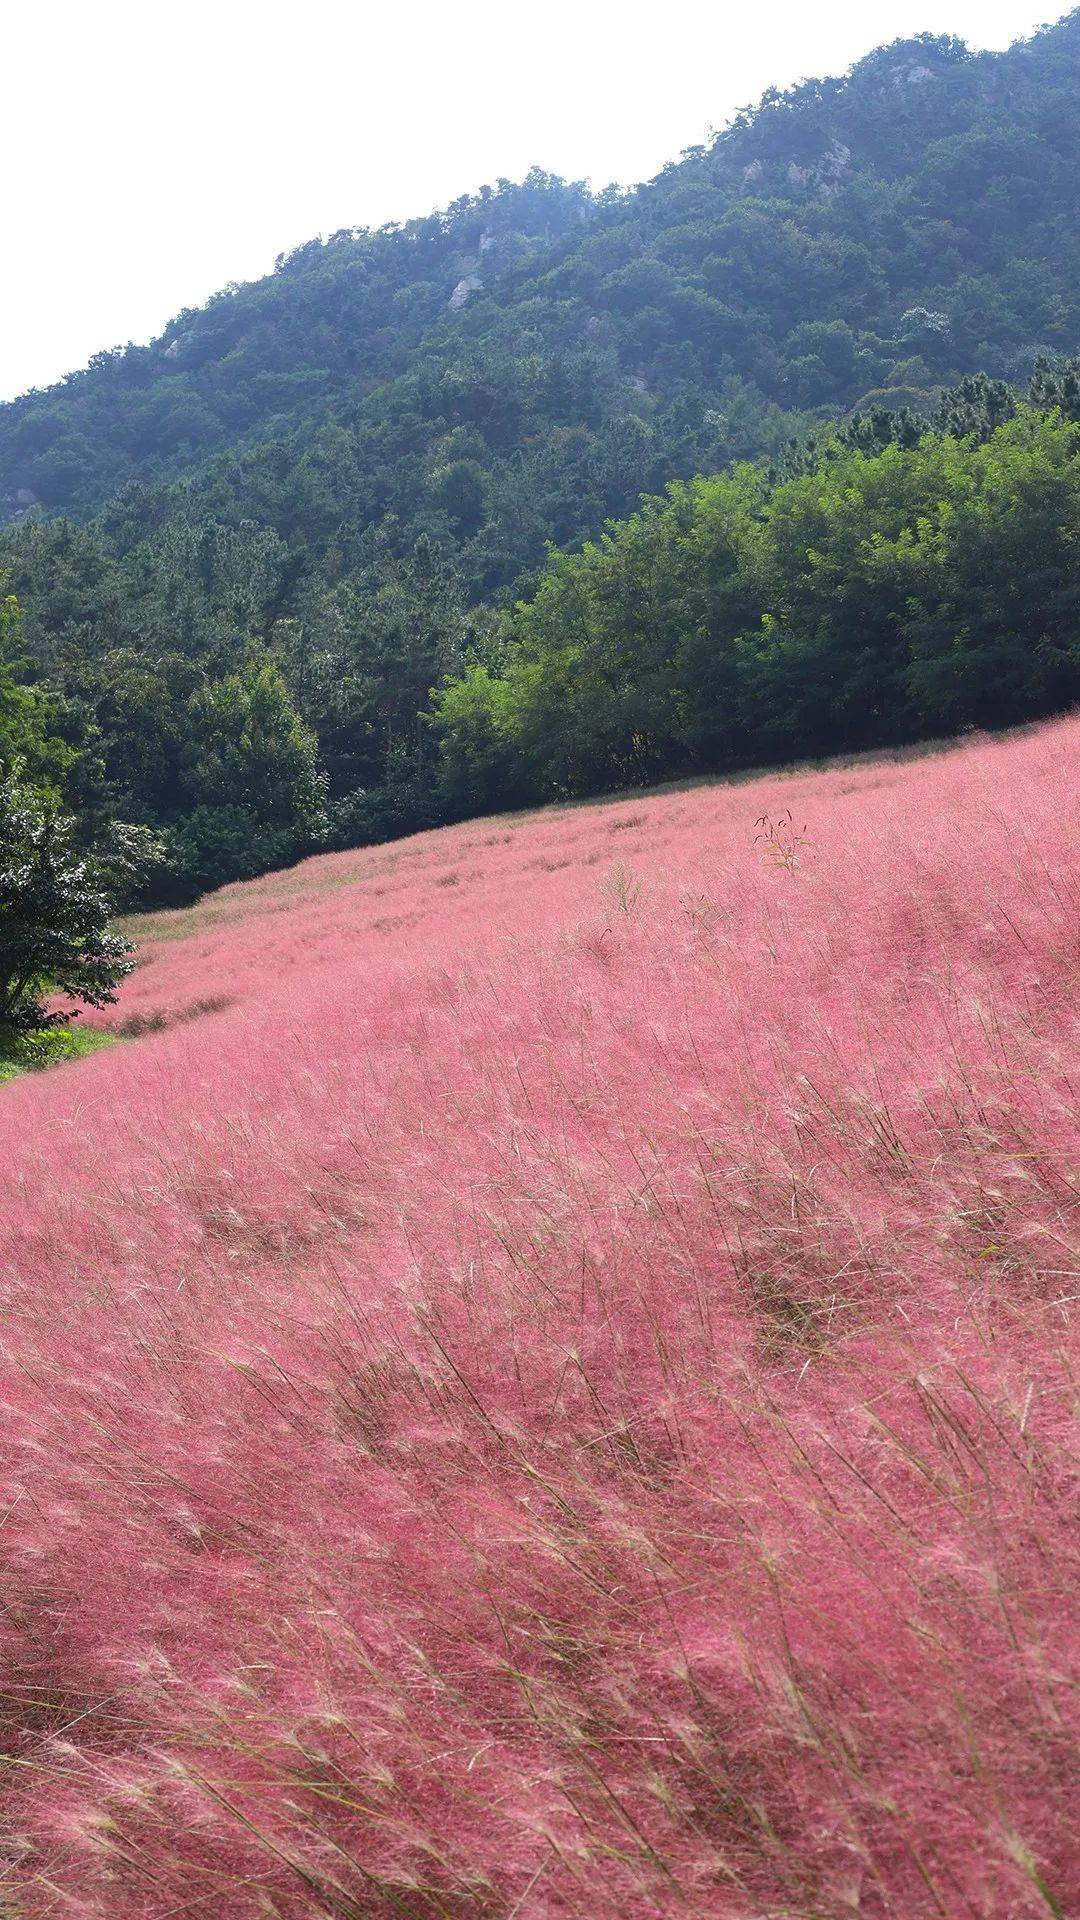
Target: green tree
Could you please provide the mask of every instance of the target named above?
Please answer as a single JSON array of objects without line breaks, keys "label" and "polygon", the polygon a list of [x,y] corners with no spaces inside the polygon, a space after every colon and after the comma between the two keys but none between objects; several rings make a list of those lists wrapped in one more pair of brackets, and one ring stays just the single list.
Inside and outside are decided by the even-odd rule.
[{"label": "green tree", "polygon": [[[73,754],[55,732],[55,709],[42,688],[26,680],[28,668],[22,649],[19,603],[13,594],[0,598],[0,773],[21,764],[28,779],[40,786],[58,788],[72,763]],[[0,574],[0,595],[6,579]]]},{"label": "green tree", "polygon": [[188,705],[188,742],[182,778],[192,805],[241,806],[271,826],[313,830],[318,822],[324,788],[319,774],[317,740],[299,716],[280,671],[271,660],[252,650],[243,668],[197,688]]},{"label": "green tree", "polygon": [[0,1035],[17,1035],[67,1021],[72,1014],[46,1010],[46,997],[58,993],[98,1008],[115,1000],[117,984],[131,971],[132,943],[109,927],[114,897],[157,850],[145,829],[119,829],[95,856],[80,852],[75,845],[74,824],[55,800],[27,786],[18,765],[0,779]]}]

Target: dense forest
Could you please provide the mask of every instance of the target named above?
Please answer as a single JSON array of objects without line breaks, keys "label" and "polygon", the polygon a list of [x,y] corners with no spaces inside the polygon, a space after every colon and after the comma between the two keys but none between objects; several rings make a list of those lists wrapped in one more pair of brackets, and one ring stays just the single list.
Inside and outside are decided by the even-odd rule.
[{"label": "dense forest", "polygon": [[909,447],[896,438],[876,452],[838,436],[812,471],[773,487],[750,465],[729,476],[676,484],[580,555],[555,559],[534,597],[515,611],[495,663],[476,662],[437,695],[444,786],[457,805],[472,810],[646,783],[670,775],[909,741],[921,736],[1032,719],[1060,709],[1080,693],[1080,421],[1025,406],[980,439],[930,431]]},{"label": "dense forest", "polygon": [[596,193],[537,171],[399,227],[336,234],[280,260],[273,275],[177,317],[154,343],[98,356],[87,370],[0,408],[0,561],[9,595],[0,642],[0,748],[62,794],[88,842],[118,819],[150,824],[165,846],[153,897],[178,898],[315,848],[377,838],[473,809],[761,758],[872,744],[1045,713],[1076,698],[1080,260],[1080,11],[1000,56],[927,35],[877,51],[844,76],[773,94],[642,187]]}]

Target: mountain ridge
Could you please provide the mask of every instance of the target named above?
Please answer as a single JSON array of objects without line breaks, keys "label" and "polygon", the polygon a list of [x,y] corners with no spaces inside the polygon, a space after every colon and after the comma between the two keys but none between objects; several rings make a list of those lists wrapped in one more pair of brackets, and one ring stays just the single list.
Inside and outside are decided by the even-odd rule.
[{"label": "mountain ridge", "polygon": [[[880,186],[901,179],[937,142],[969,137],[977,121],[984,147],[1003,142],[1006,129],[981,122],[1003,110],[1023,119],[1008,135],[1012,203],[1033,184],[1020,163],[1031,146],[1033,121],[1044,133],[1053,116],[1028,96],[1059,60],[1073,85],[1080,62],[1080,11],[1003,53],[972,52],[950,36],[919,36],[870,53],[839,80],[807,81],[783,93],[774,90],[717,135],[636,188],[595,194],[537,169],[522,182],[463,196],[442,212],[373,230],[343,230],[282,255],[272,275],[221,292],[201,307],[175,315],[153,342],[96,355],[87,368],[0,407],[0,495],[11,505],[90,511],[124,481],[187,471],[261,431],[317,417],[401,376],[430,333],[429,350],[442,351],[449,339],[465,356],[476,333],[474,305],[512,306],[526,293],[582,296],[589,273],[579,242],[583,230],[603,235],[636,221],[643,244],[634,257],[650,259],[649,233],[669,228],[701,190],[743,203],[767,198],[813,229],[813,214],[859,189],[871,175]],[[159,410],[147,409],[111,447],[101,422],[88,421],[87,396],[106,401],[109,391],[158,392]],[[760,356],[746,376],[763,375],[767,397],[791,405],[772,372]],[[942,370],[950,376],[974,370],[965,346]],[[949,155],[943,155],[944,177],[922,182],[947,197]],[[65,413],[76,415],[72,442],[62,450]],[[1077,154],[1075,134],[1060,141],[1062,160]],[[624,306],[649,289],[624,287]],[[98,473],[88,480],[87,445]],[[849,382],[844,399],[859,398]]]}]

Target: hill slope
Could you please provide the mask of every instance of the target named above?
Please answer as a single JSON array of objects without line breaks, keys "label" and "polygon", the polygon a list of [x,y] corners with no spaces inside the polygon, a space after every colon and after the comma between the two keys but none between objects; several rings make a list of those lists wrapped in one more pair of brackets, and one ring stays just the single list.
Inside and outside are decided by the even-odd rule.
[{"label": "hill slope", "polygon": [[[618,781],[731,767],[733,739],[758,760],[1037,717],[1075,698],[1067,654],[1077,590],[1073,520],[1011,474],[1043,530],[1014,529],[1026,552],[1065,552],[1005,598],[1023,617],[996,633],[991,593],[970,621],[934,577],[906,582],[902,612],[867,590],[864,544],[880,534],[903,550],[891,499],[851,531],[833,600],[858,599],[867,619],[862,711],[825,635],[802,631],[803,587],[777,601],[743,562],[719,634],[693,620],[728,566],[722,550],[706,560],[710,591],[663,615],[645,646],[592,649],[588,676],[603,692],[570,744],[527,740],[506,776],[471,736],[463,765],[446,765],[431,694],[474,663],[500,673],[515,600],[534,593],[552,544],[572,552],[664,484],[757,458],[786,475],[818,428],[857,407],[856,422],[899,419],[908,452],[928,420],[969,439],[980,408],[952,402],[950,383],[982,371],[1024,388],[1034,364],[1037,411],[1068,395],[1080,416],[1080,379],[1067,357],[1080,345],[1080,12],[1002,54],[973,54],[953,39],[925,37],[878,50],[843,77],[768,96],[718,137],[631,192],[592,193],[539,172],[381,233],[341,233],[298,250],[269,277],[178,318],[153,345],[107,356],[55,388],[0,408],[0,495],[12,522],[0,536],[0,577],[21,602],[26,674],[44,686],[71,754],[67,798],[91,840],[107,818],[140,820],[163,832],[169,858],[157,878],[157,904],[284,864],[318,845],[357,845],[509,801]],[[817,647],[814,729],[773,716],[771,642],[792,632],[793,658]],[[738,701],[729,702],[729,613],[746,602]],[[1010,399],[992,386],[982,419],[999,425]],[[481,700],[480,733],[517,737]],[[559,657],[577,645],[573,620],[548,649]],[[955,623],[963,657],[956,689],[948,656]],[[974,457],[958,491],[982,486]],[[546,704],[561,709],[557,673]]]},{"label": "hill slope", "polygon": [[1067,1913],[1080,1890],[1070,1815],[1068,1339],[1076,1128],[1077,721],[992,746],[479,824],[315,862],[153,923],[117,1020],[175,1024],[0,1096],[3,1209],[3,1705],[5,1897],[18,1916],[413,1916],[907,1916]]},{"label": "hill slope", "polygon": [[[592,194],[539,173],[395,229],[340,234],[297,250],[266,280],[233,289],[173,321],[152,345],[100,356],[86,372],[0,408],[0,496],[91,512],[125,481],[196,472],[212,456],[301,431],[283,450],[292,475],[285,492],[267,448],[219,472],[213,494],[249,512],[276,477],[278,531],[327,538],[342,517],[360,523],[391,510],[418,524],[439,512],[472,540],[485,517],[479,497],[462,514],[439,498],[440,444],[457,432],[463,457],[487,472],[492,508],[508,487],[524,510],[536,485],[515,492],[505,461],[539,434],[548,462],[584,475],[558,435],[584,430],[600,470],[594,506],[568,521],[549,503],[529,544],[509,555],[478,551],[470,561],[483,585],[507,579],[539,556],[543,536],[566,540],[674,473],[709,469],[762,444],[768,402],[788,407],[847,407],[884,382],[924,388],[976,370],[1023,375],[1038,348],[1076,349],[1080,308],[1078,76],[1080,12],[1004,54],[972,54],[958,41],[927,36],[875,51],[846,76],[771,95],[724,133],[629,194]],[[299,469],[320,453],[319,426],[333,421],[343,429],[325,509]],[[620,419],[633,428],[620,476],[604,437]]]}]

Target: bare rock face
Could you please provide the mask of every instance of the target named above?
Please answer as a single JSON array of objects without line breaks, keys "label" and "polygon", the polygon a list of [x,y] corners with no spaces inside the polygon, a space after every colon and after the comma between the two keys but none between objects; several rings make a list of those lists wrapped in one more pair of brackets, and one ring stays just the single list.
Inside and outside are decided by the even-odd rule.
[{"label": "bare rock face", "polygon": [[472,294],[483,289],[483,279],[476,273],[469,273],[458,282],[450,296],[448,304],[451,311],[458,311],[466,305]]},{"label": "bare rock face", "polygon": [[850,147],[838,139],[833,139],[817,170],[819,191],[825,194],[835,193],[846,176],[850,173],[852,156]]},{"label": "bare rock face", "polygon": [[11,525],[19,523],[35,508],[42,504],[40,497],[31,487],[21,486],[6,495],[0,497],[0,525]]},{"label": "bare rock face", "polygon": [[911,62],[896,67],[891,76],[893,87],[925,84],[935,80],[937,76],[933,69],[915,62]]},{"label": "bare rock face", "polygon": [[830,198],[837,193],[851,170],[852,153],[850,147],[838,139],[834,139],[817,164],[802,166],[793,161],[788,165],[786,177],[790,184],[803,187],[823,198]]}]

